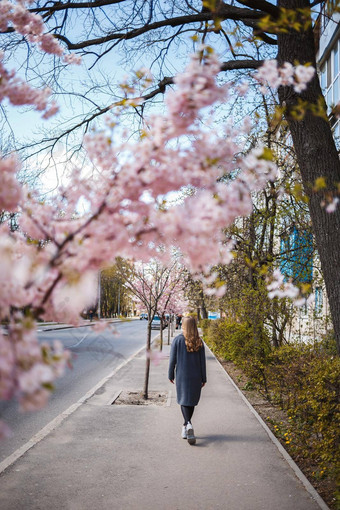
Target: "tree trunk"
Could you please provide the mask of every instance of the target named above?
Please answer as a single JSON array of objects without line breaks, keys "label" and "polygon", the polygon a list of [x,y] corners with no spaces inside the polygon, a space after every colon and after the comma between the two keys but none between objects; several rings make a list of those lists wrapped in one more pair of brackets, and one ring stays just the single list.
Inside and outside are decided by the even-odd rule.
[{"label": "tree trunk", "polygon": [[207,319],[208,317],[207,309],[206,308],[204,298],[203,290],[202,288],[200,292],[201,306],[201,313],[202,319]]},{"label": "tree trunk", "polygon": [[163,319],[161,316],[160,321],[160,351],[162,351],[163,345]]},{"label": "tree trunk", "polygon": [[150,364],[151,342],[151,325],[150,314],[148,314],[148,322],[147,335],[146,356],[146,364],[145,375],[144,384],[143,397],[145,400],[148,399],[148,388],[149,382]]},{"label": "tree trunk", "polygon": [[[305,192],[309,198],[309,209],[329,302],[338,352],[340,354],[340,218],[340,210],[339,206],[334,213],[327,213],[321,204],[327,194],[335,195],[337,191],[336,184],[340,182],[340,163],[329,122],[323,118],[307,111],[303,119],[298,121],[294,115],[294,108],[297,104],[299,97],[310,104],[316,104],[322,94],[317,74],[308,86],[308,89],[298,96],[290,87],[281,87],[279,91],[280,103],[286,107],[286,116],[292,137],[303,182]],[[278,59],[280,66],[284,61],[303,64],[309,62],[316,68],[315,54],[314,35],[311,28],[305,31],[299,32],[292,30],[288,33],[279,33],[278,38]],[[305,0],[278,0],[278,7],[296,10],[309,7],[309,2]],[[316,180],[321,177],[326,180],[327,189],[318,192],[312,191]]]}]

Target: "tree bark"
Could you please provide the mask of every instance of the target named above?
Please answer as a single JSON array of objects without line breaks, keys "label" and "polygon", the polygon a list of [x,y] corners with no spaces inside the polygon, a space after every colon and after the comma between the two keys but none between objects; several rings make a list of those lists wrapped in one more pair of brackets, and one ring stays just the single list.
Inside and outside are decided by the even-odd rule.
[{"label": "tree bark", "polygon": [[148,398],[149,375],[150,371],[150,363],[151,341],[151,327],[150,312],[148,315],[147,342],[146,349],[146,360],[145,377],[144,382],[143,397],[146,401]]},{"label": "tree bark", "polygon": [[163,347],[163,319],[161,316],[160,321],[160,351],[162,351]]},{"label": "tree bark", "polygon": [[[327,193],[336,194],[337,190],[336,184],[340,182],[340,163],[329,122],[307,110],[303,120],[298,121],[294,115],[294,108],[297,104],[299,97],[310,104],[316,104],[322,95],[318,77],[316,74],[307,89],[299,96],[289,87],[282,87],[279,91],[280,102],[286,109],[286,116],[292,137],[303,182],[305,192],[309,198],[309,209],[329,302],[338,352],[340,355],[340,210],[339,206],[334,213],[327,213],[321,204]],[[309,62],[316,68],[314,37],[312,28],[299,32],[292,30],[288,33],[279,33],[278,38],[278,57],[279,65],[286,61],[294,64],[298,62],[302,64]],[[279,0],[278,7],[295,10],[309,7],[309,2],[305,0]],[[326,179],[327,188],[321,192],[312,191],[316,180],[321,177]]]}]

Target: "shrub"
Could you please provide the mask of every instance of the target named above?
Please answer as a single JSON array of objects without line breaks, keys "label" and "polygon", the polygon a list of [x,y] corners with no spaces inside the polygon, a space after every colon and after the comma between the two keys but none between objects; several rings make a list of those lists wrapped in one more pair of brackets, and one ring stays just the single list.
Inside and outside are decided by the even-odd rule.
[{"label": "shrub", "polygon": [[211,321],[208,319],[201,319],[199,323],[199,326],[202,330],[203,336],[205,340],[206,338],[209,327]]},{"label": "shrub", "polygon": [[253,384],[265,390],[267,397],[287,412],[290,425],[286,435],[290,450],[298,456],[312,459],[319,467],[316,474],[321,477],[329,476],[333,478],[340,477],[339,455],[340,427],[339,401],[340,397],[340,358],[330,354],[334,351],[330,337],[312,345],[300,344],[290,344],[271,350],[265,332],[257,329],[257,339],[261,339],[261,345],[254,341],[253,328],[250,324],[233,322],[228,320],[208,321],[204,323],[205,340],[217,356],[226,360],[230,360],[242,368]]},{"label": "shrub", "polygon": [[306,345],[290,345],[278,349],[271,354],[271,362],[266,368],[266,380],[273,398],[288,414],[294,430],[291,434],[293,447],[300,455],[309,456],[315,461],[332,471],[336,471],[339,462],[338,453],[339,449],[340,427],[339,399],[340,395],[340,359],[320,352],[312,346]]},{"label": "shrub", "polygon": [[252,324],[244,322],[236,322],[229,319],[211,321],[206,329],[205,337],[208,344],[213,348],[215,353],[220,357],[224,359],[233,361],[237,364],[243,366],[253,357],[263,360],[267,357],[271,350],[268,336],[263,328],[258,327],[255,333]]}]

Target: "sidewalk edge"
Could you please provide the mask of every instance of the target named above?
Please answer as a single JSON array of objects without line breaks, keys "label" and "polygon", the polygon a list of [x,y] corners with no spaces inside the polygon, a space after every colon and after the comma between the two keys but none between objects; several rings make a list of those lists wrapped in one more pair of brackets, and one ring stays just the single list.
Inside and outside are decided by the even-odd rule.
[{"label": "sidewalk edge", "polygon": [[220,368],[241,397],[242,399],[257,419],[281,454],[292,469],[297,477],[303,485],[312,498],[319,506],[323,510],[330,510],[330,509],[323,499],[300,469],[292,458],[284,448],[258,413],[250,403],[217,358],[208,346],[205,344],[207,349],[216,360]]},{"label": "sidewalk edge", "polygon": [[[51,326],[46,328],[47,329],[38,330],[39,325],[37,325],[37,331],[42,332],[57,331],[59,330],[70,329],[95,326],[98,322],[93,321],[93,322],[78,325],[74,325],[66,324],[64,326],[58,327],[58,324],[52,325]],[[112,324],[116,323],[127,322],[132,321],[137,319],[134,318],[128,318],[127,320],[121,319],[117,319],[113,318],[115,319],[105,319],[108,324]],[[40,327],[44,326],[41,322]]]},{"label": "sidewalk edge", "polygon": [[30,449],[43,439],[63,422],[67,418],[74,412],[100,388],[121,369],[126,365],[141,352],[146,349],[144,345],[142,347],[117,367],[107,376],[106,376],[93,387],[82,397],[63,412],[57,416],[37,433],[27,442],[0,463],[0,475],[9,467],[21,457]]}]

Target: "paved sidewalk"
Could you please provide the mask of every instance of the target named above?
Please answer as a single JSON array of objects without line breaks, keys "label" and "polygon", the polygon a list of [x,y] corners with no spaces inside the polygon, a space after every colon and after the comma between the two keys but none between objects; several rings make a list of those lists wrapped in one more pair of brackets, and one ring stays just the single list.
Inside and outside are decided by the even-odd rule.
[{"label": "paved sidewalk", "polygon": [[[160,364],[151,366],[150,391],[172,392],[166,406],[118,406],[109,404],[120,389],[138,390],[143,387],[145,355],[139,354],[121,369],[47,436],[4,471],[0,477],[0,506],[2,510],[257,510],[320,510],[320,505],[313,500],[257,419],[223,371],[213,355],[207,351],[207,371],[208,381],[192,420],[198,444],[191,446],[181,438],[182,417],[175,396],[175,387],[167,381],[168,358],[163,359]],[[163,352],[168,356],[169,348],[166,344]]]}]

